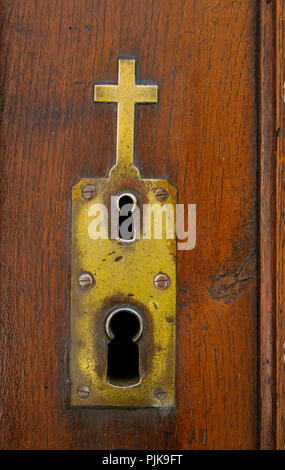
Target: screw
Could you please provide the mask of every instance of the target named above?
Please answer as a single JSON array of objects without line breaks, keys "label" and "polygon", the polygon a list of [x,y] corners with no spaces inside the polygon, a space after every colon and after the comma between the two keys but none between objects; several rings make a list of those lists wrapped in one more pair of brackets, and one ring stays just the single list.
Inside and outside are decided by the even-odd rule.
[{"label": "screw", "polygon": [[168,392],[165,388],[158,386],[160,387],[156,387],[154,391],[154,397],[158,399],[159,400],[164,400],[167,396]]},{"label": "screw", "polygon": [[169,278],[166,274],[160,273],[161,274],[157,274],[154,279],[154,283],[156,288],[159,289],[163,290],[168,288],[170,283],[170,279]]},{"label": "screw", "polygon": [[94,197],[95,193],[96,190],[94,185],[89,184],[84,187],[83,187],[82,191],[82,195],[86,200],[90,200]]},{"label": "screw", "polygon": [[92,287],[95,283],[94,277],[90,273],[86,272],[83,273],[79,275],[78,282],[79,286],[83,289],[88,289]]},{"label": "screw", "polygon": [[77,393],[80,398],[87,398],[89,396],[90,390],[89,386],[85,385],[80,385],[77,389]]},{"label": "screw", "polygon": [[168,190],[162,187],[160,187],[156,189],[155,193],[155,197],[158,201],[162,202],[166,200],[169,196]]}]

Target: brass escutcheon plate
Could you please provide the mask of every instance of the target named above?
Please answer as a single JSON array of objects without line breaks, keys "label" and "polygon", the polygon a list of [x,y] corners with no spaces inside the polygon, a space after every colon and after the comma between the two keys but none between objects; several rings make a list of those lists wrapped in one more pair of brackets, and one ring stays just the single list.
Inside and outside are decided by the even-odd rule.
[{"label": "brass escutcheon plate", "polygon": [[[137,239],[131,243],[126,243],[120,240],[110,238],[110,218],[100,220],[106,238],[93,238],[97,222],[96,204],[103,204],[111,214],[111,197],[126,192],[134,193],[140,209],[145,204],[157,204],[163,207],[167,204],[173,207],[175,214],[176,190],[166,179],[142,179],[137,168],[133,164],[128,153],[117,139],[117,162],[110,172],[108,178],[83,178],[72,188],[72,241],[71,278],[71,348],[70,365],[71,387],[71,405],[76,406],[101,407],[172,407],[175,403],[175,347],[176,325],[176,238],[166,239],[166,226],[164,226],[161,239],[144,239],[142,224],[140,233]],[[140,380],[134,386],[120,386],[110,383],[107,376],[107,356],[110,339],[106,332],[106,321],[111,309],[122,306],[127,306],[139,312],[143,323],[143,330],[138,340]],[[118,135],[124,135],[127,140],[133,141],[133,126],[126,120],[122,122],[122,112],[118,119]],[[155,276],[160,273],[165,273],[171,281],[166,289],[157,288],[154,281]],[[134,82],[134,60],[130,59],[120,60],[126,76],[126,68],[133,73],[128,76]],[[128,107],[129,98],[133,107],[136,99],[135,94],[128,98],[129,94],[113,98],[123,100],[124,109]],[[168,196],[166,201],[159,202],[155,195],[159,187]],[[82,273],[90,273],[91,285],[78,282]],[[105,96],[105,102],[112,99]]]}]

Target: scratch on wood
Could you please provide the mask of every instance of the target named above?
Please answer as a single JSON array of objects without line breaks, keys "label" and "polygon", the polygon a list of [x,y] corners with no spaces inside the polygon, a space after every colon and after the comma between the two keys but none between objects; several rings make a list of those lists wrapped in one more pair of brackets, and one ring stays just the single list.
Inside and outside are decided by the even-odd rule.
[{"label": "scratch on wood", "polygon": [[227,303],[231,303],[235,301],[239,294],[247,288],[251,280],[255,279],[256,271],[256,256],[255,252],[246,257],[235,272],[231,272],[223,273],[219,272],[215,278],[211,286],[208,290],[212,298],[219,301],[221,300]]}]

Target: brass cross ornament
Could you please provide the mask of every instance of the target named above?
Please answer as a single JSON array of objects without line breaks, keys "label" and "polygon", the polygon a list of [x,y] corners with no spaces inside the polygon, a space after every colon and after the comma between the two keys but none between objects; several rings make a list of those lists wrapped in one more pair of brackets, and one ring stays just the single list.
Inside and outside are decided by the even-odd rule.
[{"label": "brass cross ornament", "polygon": [[117,136],[116,159],[116,165],[127,171],[133,171],[134,137],[135,103],[156,103],[158,95],[158,87],[155,85],[137,85],[135,82],[135,59],[119,59],[118,64],[118,85],[104,84],[98,84],[94,86],[94,101],[108,103],[117,102]]}]

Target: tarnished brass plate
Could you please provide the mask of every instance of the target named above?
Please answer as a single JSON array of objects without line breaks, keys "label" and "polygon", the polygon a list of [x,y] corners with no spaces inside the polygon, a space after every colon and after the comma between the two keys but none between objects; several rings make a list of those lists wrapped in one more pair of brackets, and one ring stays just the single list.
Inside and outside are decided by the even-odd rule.
[{"label": "tarnished brass plate", "polygon": [[[176,203],[176,190],[167,180],[153,179],[141,179],[138,170],[132,163],[127,151],[122,150],[118,140],[117,149],[117,164],[111,170],[108,178],[83,178],[72,188],[72,213],[71,306],[71,356],[70,365],[71,387],[71,405],[76,406],[103,407],[172,407],[175,402],[175,339],[176,291],[176,239],[166,239],[166,227],[163,228],[162,239],[145,239],[142,225],[139,238],[130,243],[110,238],[110,218],[100,221],[106,238],[93,239],[92,234],[97,222],[96,204],[103,204],[111,214],[111,197],[129,190],[136,196],[140,209],[145,204],[169,204],[174,207]],[[143,331],[138,341],[140,380],[135,386],[118,386],[109,382],[107,375],[107,356],[110,339],[106,332],[106,321],[111,309],[122,306],[132,307],[141,314],[143,322]],[[160,273],[165,273],[170,281],[168,288],[158,289],[154,282],[155,276]],[[90,273],[94,283],[88,288],[80,285],[79,281],[81,273]],[[155,195],[158,188],[165,188],[169,195],[166,201],[158,202]],[[84,188],[92,184],[93,192],[90,199],[84,197]],[[128,130],[124,127],[117,134],[124,135]],[[134,61],[129,61],[134,73]]]}]

